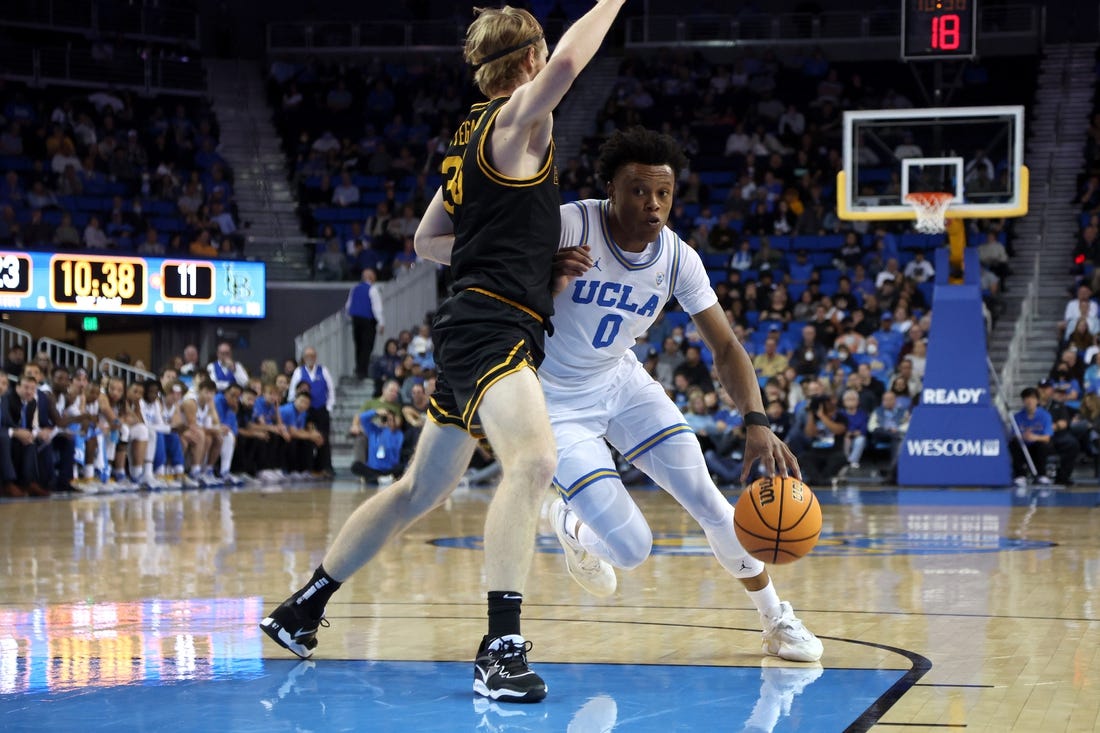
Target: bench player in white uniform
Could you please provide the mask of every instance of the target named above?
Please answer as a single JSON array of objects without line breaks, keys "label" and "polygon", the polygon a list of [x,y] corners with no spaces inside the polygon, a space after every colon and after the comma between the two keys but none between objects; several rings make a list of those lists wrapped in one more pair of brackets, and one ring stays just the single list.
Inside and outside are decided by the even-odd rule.
[{"label": "bench player in white uniform", "polygon": [[558,450],[554,487],[560,495],[551,506],[551,520],[564,549],[570,574],[595,595],[611,595],[617,586],[613,566],[630,570],[650,555],[653,534],[622,483],[605,440],[676,499],[701,525],[717,559],[745,588],[760,613],[764,630],[763,651],[793,661],[814,662],[822,655],[822,643],[800,623],[788,602],[780,601],[763,563],[747,554],[735,536],[732,507],[712,481],[696,436],[658,382],[646,373],[630,349],[674,296],[690,315],[714,355],[720,380],[746,418],[745,480],[755,458],[766,472],[801,476],[795,457],[769,428],[752,362],[733,334],[698,255],[666,226],[677,176],[686,161],[672,138],[638,127],[614,133],[601,149],[596,173],[607,183],[608,201],[587,200],[563,205],[561,237],[553,336],[547,339],[546,358],[539,370]]}]

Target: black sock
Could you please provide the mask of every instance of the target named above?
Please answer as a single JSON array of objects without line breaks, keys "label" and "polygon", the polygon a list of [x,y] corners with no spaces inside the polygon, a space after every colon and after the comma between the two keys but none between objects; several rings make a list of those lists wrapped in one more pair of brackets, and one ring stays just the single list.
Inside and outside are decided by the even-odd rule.
[{"label": "black sock", "polygon": [[520,614],[522,599],[522,594],[514,591],[489,591],[488,596],[488,638],[493,639],[512,634],[520,635]]},{"label": "black sock", "polygon": [[312,618],[319,619],[323,616],[325,608],[329,599],[342,585],[327,574],[321,565],[319,565],[309,583],[297,593],[295,603],[305,610]]}]

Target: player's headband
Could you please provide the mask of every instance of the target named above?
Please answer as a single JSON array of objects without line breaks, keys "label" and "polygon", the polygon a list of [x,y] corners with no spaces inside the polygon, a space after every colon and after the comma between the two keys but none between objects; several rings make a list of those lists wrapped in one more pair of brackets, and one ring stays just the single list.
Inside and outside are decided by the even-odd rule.
[{"label": "player's headband", "polygon": [[539,34],[521,43],[498,51],[483,58],[477,63],[472,65],[475,71],[481,68],[491,62],[497,60],[514,52],[525,48],[539,42],[544,38],[543,34]]}]

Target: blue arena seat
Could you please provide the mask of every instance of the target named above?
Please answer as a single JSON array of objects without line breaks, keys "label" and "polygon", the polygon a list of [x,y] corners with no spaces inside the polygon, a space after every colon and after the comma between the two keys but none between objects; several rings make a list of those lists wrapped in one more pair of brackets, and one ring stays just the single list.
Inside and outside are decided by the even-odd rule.
[{"label": "blue arena seat", "polygon": [[732,184],[734,180],[734,172],[727,170],[712,170],[708,171],[701,171],[698,173],[700,182],[712,186],[728,186]]},{"label": "blue arena seat", "polygon": [[665,313],[664,318],[670,330],[676,326],[686,327],[690,320],[690,315],[683,311],[670,311]]},{"label": "blue arena seat", "polygon": [[934,249],[945,243],[945,235],[939,234],[905,233],[901,235],[899,243],[899,249],[912,251],[919,250],[926,251]]},{"label": "blue arena seat", "polygon": [[724,270],[728,264],[729,258],[729,254],[719,253],[709,253],[700,255],[704,265],[708,270],[721,268],[723,271],[723,280],[725,277]]}]

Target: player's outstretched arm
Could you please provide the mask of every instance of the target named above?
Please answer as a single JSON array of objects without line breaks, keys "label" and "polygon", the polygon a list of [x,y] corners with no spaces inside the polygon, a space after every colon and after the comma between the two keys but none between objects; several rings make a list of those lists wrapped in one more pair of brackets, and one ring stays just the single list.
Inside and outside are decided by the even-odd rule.
[{"label": "player's outstretched arm", "polygon": [[[716,304],[692,316],[693,321],[713,355],[720,380],[742,415],[752,412],[763,413],[764,407],[757,377],[750,358],[742,345],[736,339],[720,305]],[[746,443],[741,480],[746,481],[755,459],[759,459],[766,474],[792,475],[801,480],[801,473],[797,460],[786,444],[781,441],[767,425],[746,425]]]},{"label": "player's outstretched arm", "polygon": [[427,208],[414,235],[414,248],[419,257],[445,265],[450,265],[454,238],[453,224],[443,205],[442,188],[439,188]]},{"label": "player's outstretched arm", "polygon": [[518,88],[502,109],[497,120],[497,126],[524,128],[545,121],[558,105],[580,73],[594,56],[615,19],[625,0],[598,0],[595,6],[571,26],[563,35],[543,70],[529,83]]}]

